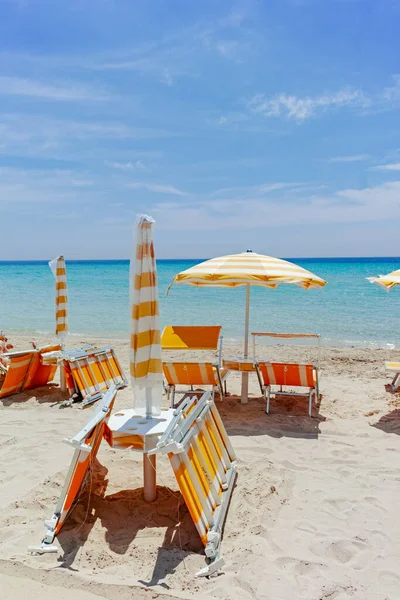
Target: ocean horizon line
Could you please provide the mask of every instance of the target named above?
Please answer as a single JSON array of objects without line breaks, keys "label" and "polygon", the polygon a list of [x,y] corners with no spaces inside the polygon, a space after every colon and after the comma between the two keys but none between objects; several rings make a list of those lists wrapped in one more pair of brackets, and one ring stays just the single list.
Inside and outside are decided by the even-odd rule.
[{"label": "ocean horizon line", "polygon": [[[368,262],[372,261],[381,262],[391,262],[400,261],[400,256],[345,256],[329,257],[320,256],[316,257],[279,257],[283,260],[292,261],[313,261],[336,262]],[[86,263],[91,264],[96,263],[100,264],[113,263],[125,264],[130,262],[130,258],[103,259],[65,259],[68,264],[82,264]],[[49,259],[17,259],[13,260],[0,260],[0,265],[19,265],[17,264],[37,265],[48,264]],[[157,262],[197,262],[209,260],[214,257],[198,257],[194,258],[156,258]]]}]

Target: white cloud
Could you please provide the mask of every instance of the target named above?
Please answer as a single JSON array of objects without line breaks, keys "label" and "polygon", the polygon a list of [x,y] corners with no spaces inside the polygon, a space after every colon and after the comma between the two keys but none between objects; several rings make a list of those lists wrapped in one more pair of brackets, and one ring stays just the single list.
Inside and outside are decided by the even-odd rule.
[{"label": "white cloud", "polygon": [[126,188],[137,189],[144,189],[153,192],[173,195],[180,196],[188,196],[188,194],[177,188],[173,186],[165,184],[158,184],[143,182],[135,182],[126,184]]},{"label": "white cloud", "polygon": [[60,101],[103,100],[108,99],[109,95],[102,90],[96,90],[80,84],[69,82],[44,83],[33,80],[18,77],[0,76],[0,95],[23,96],[33,97]]},{"label": "white cloud", "polygon": [[370,170],[379,171],[400,171],[400,163],[391,163],[393,164],[389,164],[377,166],[374,167]]},{"label": "white cloud", "polygon": [[358,189],[344,189],[330,194],[292,195],[291,190],[282,192],[281,196],[251,197],[246,199],[230,198],[214,200],[204,199],[193,203],[189,206],[183,203],[165,208],[163,203],[156,204],[149,209],[158,219],[159,229],[176,230],[218,230],[222,227],[227,230],[248,230],[295,225],[304,226],[329,224],[362,223],[394,220],[400,218],[400,181],[394,181],[370,188]]},{"label": "white cloud", "polygon": [[351,88],[344,88],[334,93],[312,96],[300,97],[283,93],[272,97],[268,97],[262,94],[255,95],[247,104],[248,108],[253,112],[261,114],[267,117],[285,117],[299,121],[303,121],[311,117],[319,110],[326,110],[330,108],[348,107],[355,106],[367,106],[369,101],[365,95],[359,90]]},{"label": "white cloud", "polygon": [[383,92],[383,98],[388,102],[394,104],[400,104],[400,74],[392,75],[393,81],[393,85],[385,88]]},{"label": "white cloud", "polygon": [[124,162],[112,162],[106,163],[111,167],[119,170],[128,171],[136,169],[140,169],[142,170],[146,169],[146,165],[143,161],[139,159],[134,162],[130,161]]},{"label": "white cloud", "polygon": [[367,154],[361,154],[357,155],[341,156],[329,158],[327,161],[329,163],[348,163],[365,161],[370,159],[370,156]]}]

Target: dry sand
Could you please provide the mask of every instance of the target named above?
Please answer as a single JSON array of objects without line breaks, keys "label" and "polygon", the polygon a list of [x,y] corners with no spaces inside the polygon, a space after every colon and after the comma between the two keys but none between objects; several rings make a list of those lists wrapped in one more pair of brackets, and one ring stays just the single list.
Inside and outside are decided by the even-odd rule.
[{"label": "dry sand", "polygon": [[[239,378],[234,376],[228,382],[231,395],[217,404],[239,459],[237,482],[226,522],[222,549],[226,564],[222,574],[209,580],[193,576],[205,564],[201,544],[178,490],[167,458],[158,458],[158,500],[148,505],[142,499],[141,456],[130,451],[116,451],[102,444],[88,491],[84,493],[57,541],[61,552],[40,557],[28,555],[27,546],[39,543],[43,535],[43,519],[51,517],[73,449],[61,442],[63,437],[74,435],[87,420],[92,409],[61,408],[62,395],[56,385],[0,400],[0,599],[22,600],[26,598],[92,600],[100,597],[119,600],[150,598],[200,598],[287,600],[398,600],[400,596],[400,465],[400,395],[390,393],[382,367],[383,359],[400,359],[400,353],[378,350],[329,348],[323,350],[322,402],[308,419],[306,401],[292,398],[271,403],[271,414],[266,417],[255,377],[251,376],[251,397],[248,405],[239,404]],[[271,359],[310,360],[312,350],[292,347],[278,347],[264,351]],[[117,341],[112,343],[126,371],[128,359],[127,342]],[[132,406],[129,389],[119,392],[116,407]],[[226,356],[240,355],[240,347],[225,347]],[[13,338],[16,348],[27,347],[27,338]],[[77,339],[76,344],[91,340]]]}]

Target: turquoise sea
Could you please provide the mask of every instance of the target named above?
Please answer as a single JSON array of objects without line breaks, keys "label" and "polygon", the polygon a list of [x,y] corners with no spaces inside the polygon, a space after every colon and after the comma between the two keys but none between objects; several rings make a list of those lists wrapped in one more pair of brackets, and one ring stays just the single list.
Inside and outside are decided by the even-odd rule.
[{"label": "turquoise sea", "polygon": [[[344,258],[340,259],[289,259],[329,281],[325,288],[306,291],[293,285],[282,285],[277,289],[251,288],[251,331],[317,332],[321,334],[325,345],[352,345],[372,347],[400,348],[400,289],[395,288],[389,293],[367,281],[366,277],[386,273],[400,267],[400,258]],[[123,337],[128,335],[129,301],[129,261],[67,261],[67,270],[69,305],[69,327],[72,335]],[[199,262],[199,260],[158,260],[161,318],[162,324],[221,324],[226,341],[243,339],[245,288],[230,289],[212,288],[204,289],[181,285],[172,287],[170,294],[166,296],[167,287],[175,274]],[[0,262],[0,329],[7,333],[52,333],[54,326],[54,279],[46,261]]]}]

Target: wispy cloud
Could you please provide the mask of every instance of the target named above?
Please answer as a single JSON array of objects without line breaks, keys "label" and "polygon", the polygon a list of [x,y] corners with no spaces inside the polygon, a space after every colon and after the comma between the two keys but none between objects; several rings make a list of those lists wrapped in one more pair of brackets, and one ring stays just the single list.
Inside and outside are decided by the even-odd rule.
[{"label": "wispy cloud", "polygon": [[331,193],[294,196],[284,194],[278,197],[250,198],[245,202],[237,198],[230,198],[215,200],[201,199],[189,204],[182,203],[166,208],[162,202],[151,206],[151,213],[158,217],[160,229],[177,230],[183,229],[202,230],[218,230],[222,228],[230,230],[255,230],[268,224],[268,228],[294,225],[360,223],[383,221],[388,214],[392,220],[400,217],[400,205],[398,200],[400,192],[400,181],[394,181],[370,188],[356,189],[344,189]]},{"label": "wispy cloud", "polygon": [[329,163],[349,163],[365,161],[370,159],[370,155],[366,154],[357,154],[359,155],[339,156],[330,158],[326,161]]},{"label": "wispy cloud", "polygon": [[143,160],[139,159],[133,162],[131,161],[123,162],[107,162],[108,165],[113,168],[119,170],[126,171],[130,171],[136,169],[145,170],[146,166]]},{"label": "wispy cloud", "polygon": [[70,82],[40,82],[35,80],[9,76],[0,76],[0,95],[23,96],[60,101],[81,101],[106,100],[111,96],[103,90],[95,89],[78,83]]},{"label": "wispy cloud", "polygon": [[187,193],[171,185],[165,184],[159,184],[143,182],[134,182],[128,183],[125,187],[132,189],[144,189],[148,191],[159,193],[172,195],[179,196],[188,196]]},{"label": "wispy cloud", "polygon": [[272,97],[268,97],[262,94],[257,94],[248,102],[247,106],[252,112],[261,114],[267,117],[284,117],[299,121],[303,121],[313,116],[316,112],[336,108],[360,106],[364,107],[368,105],[369,101],[362,91],[351,88],[344,88],[334,93],[330,93],[313,96],[300,97],[283,93]]},{"label": "wispy cloud", "polygon": [[371,170],[378,171],[400,171],[400,163],[393,163],[391,164],[381,165],[373,167],[372,168]]}]

